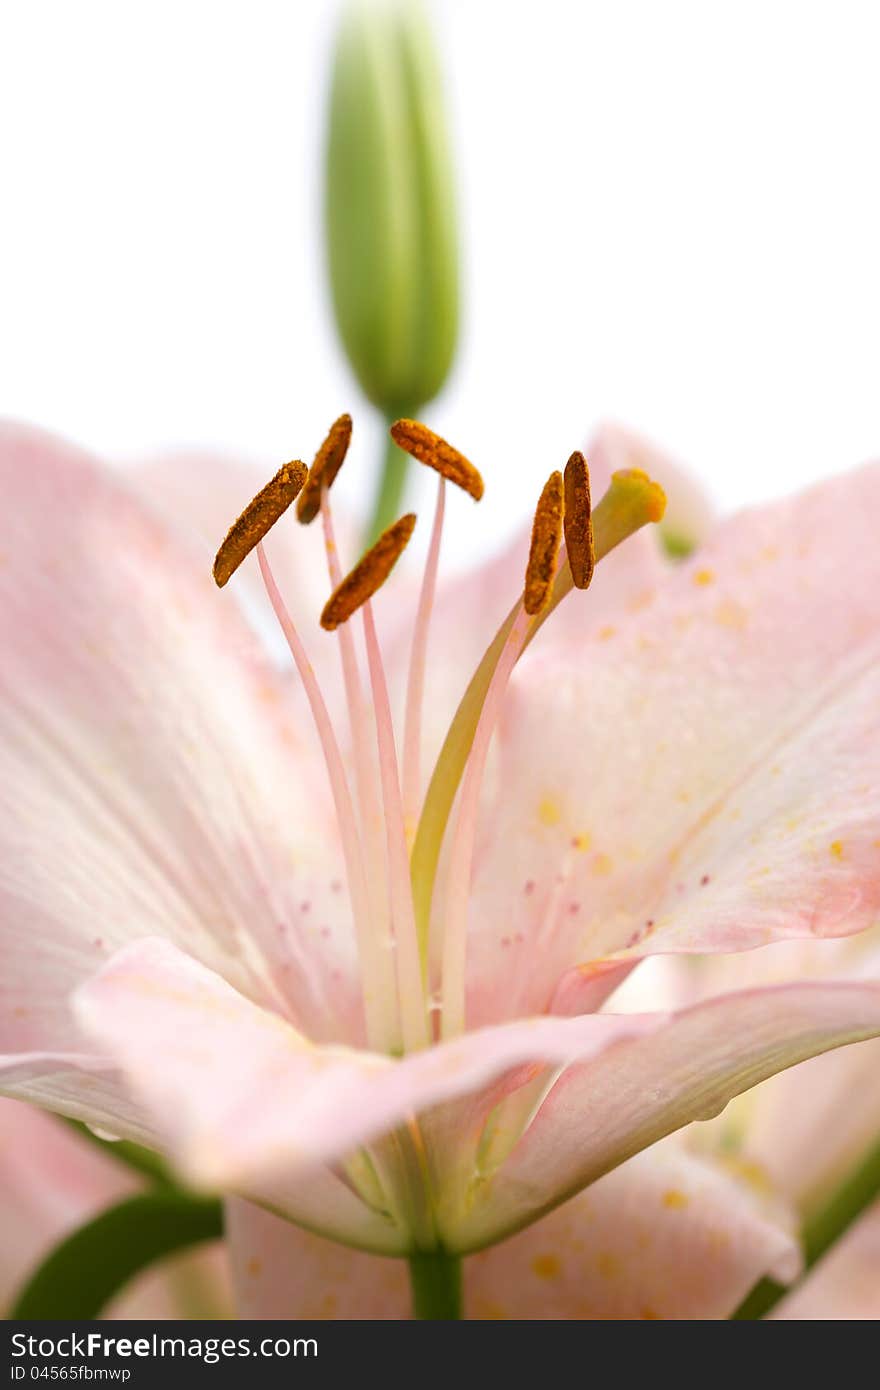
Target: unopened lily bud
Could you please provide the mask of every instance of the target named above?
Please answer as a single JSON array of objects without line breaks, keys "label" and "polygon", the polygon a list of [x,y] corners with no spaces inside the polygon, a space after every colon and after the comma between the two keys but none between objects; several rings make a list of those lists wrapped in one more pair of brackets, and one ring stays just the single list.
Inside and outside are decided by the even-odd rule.
[{"label": "unopened lily bud", "polygon": [[330,103],[326,174],[326,223],[331,289],[338,328],[354,372],[367,397],[389,416],[411,413],[438,393],[448,373],[456,344],[458,315],[458,270],[451,172],[439,75],[430,33],[420,5],[402,0],[358,1],[345,9],[336,44]]}]

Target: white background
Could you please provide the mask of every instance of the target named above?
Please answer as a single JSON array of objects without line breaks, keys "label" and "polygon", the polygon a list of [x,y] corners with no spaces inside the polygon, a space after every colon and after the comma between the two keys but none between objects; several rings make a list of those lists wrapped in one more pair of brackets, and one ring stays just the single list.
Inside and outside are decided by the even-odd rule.
[{"label": "white background", "polygon": [[[780,493],[880,452],[880,308],[878,159],[880,6],[874,3],[733,3],[434,0],[435,25],[446,68],[459,169],[466,262],[466,334],[453,381],[427,418],[468,452],[485,473],[489,491],[481,509],[457,507],[452,531],[460,558],[499,540],[530,507],[545,476],[607,414],[633,424],[699,469],[724,508]],[[326,73],[335,9],[330,3],[197,0],[3,0],[0,40],[0,411],[44,422],[105,453],[127,458],[171,444],[205,443],[254,456],[271,469],[290,454],[310,454],[334,415],[349,407],[360,421],[361,469],[347,470],[343,485],[353,502],[366,493],[376,440],[337,347],[326,302],[320,234],[320,171]]]}]

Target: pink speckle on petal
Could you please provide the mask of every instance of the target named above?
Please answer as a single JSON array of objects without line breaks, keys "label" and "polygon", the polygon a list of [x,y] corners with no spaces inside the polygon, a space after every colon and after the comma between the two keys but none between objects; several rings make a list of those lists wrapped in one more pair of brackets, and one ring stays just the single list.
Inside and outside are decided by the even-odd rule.
[{"label": "pink speckle on petal", "polygon": [[524,886],[524,892],[526,896],[530,896],[534,891],[536,886],[534,880],[529,879]]}]

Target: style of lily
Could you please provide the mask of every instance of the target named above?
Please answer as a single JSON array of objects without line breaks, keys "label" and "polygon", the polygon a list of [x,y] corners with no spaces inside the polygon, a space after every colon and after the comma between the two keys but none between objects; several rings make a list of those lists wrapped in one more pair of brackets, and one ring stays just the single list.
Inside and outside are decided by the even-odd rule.
[{"label": "style of lily", "polygon": [[[0,916],[4,953],[4,1091],[167,1153],[190,1184],[229,1194],[227,1226],[245,1315],[407,1316],[407,1272],[416,1316],[725,1317],[763,1274],[791,1278],[798,1266],[794,1235],[715,1165],[661,1140],[775,1073],[818,1053],[880,1034],[880,984],[815,981],[737,991],[665,1013],[612,1013],[606,1001],[646,956],[735,951],[798,938],[844,937],[876,922],[880,900],[880,563],[874,537],[880,469],[867,468],[721,525],[693,560],[663,573],[641,527],[660,519],[663,493],[641,470],[619,468],[594,511],[582,455],[548,480],[537,510],[523,588],[466,688],[424,789],[421,749],[432,746],[435,684],[425,669],[448,479],[479,495],[480,476],[458,452],[415,422],[399,422],[395,438],[439,474],[437,510],[412,636],[401,765],[372,601],[413,527],[405,517],[345,576],[334,541],[329,489],[344,456],[350,424],[342,417],[310,469],[287,464],[234,524],[216,560],[221,582],[252,551],[311,707],[267,659],[232,598],[216,592],[196,547],[98,462],[44,434],[8,426],[0,450],[7,509],[0,565],[3,660],[0,672]],[[300,489],[298,514],[323,519],[331,594],[322,618],[340,648],[349,730],[340,736],[268,559],[267,529]],[[478,578],[458,587],[454,623],[438,602],[446,667],[498,595]],[[627,585],[603,591],[602,570],[615,566]],[[354,643],[362,622],[366,675]]]}]

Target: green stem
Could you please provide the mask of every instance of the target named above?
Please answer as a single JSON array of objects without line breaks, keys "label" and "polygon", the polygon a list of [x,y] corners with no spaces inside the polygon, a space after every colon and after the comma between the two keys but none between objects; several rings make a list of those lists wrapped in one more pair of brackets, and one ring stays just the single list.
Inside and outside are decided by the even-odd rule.
[{"label": "green stem", "polygon": [[[805,1217],[802,1234],[805,1265],[803,1278],[832,1246],[880,1195],[880,1142],[872,1147],[825,1204]],[[751,1320],[763,1318],[792,1289],[766,1278],[754,1288],[732,1316],[736,1320]]]},{"label": "green stem", "polygon": [[443,1251],[418,1252],[409,1258],[410,1276],[413,1299],[413,1318],[423,1320],[460,1320],[462,1316],[462,1282],[460,1257],[447,1254]]},{"label": "green stem", "polygon": [[18,1297],[9,1317],[24,1320],[69,1319],[92,1319],[98,1317],[107,1303],[139,1272],[157,1260],[200,1242],[223,1237],[223,1212],[219,1201],[192,1197],[176,1192],[160,1190],[131,1198],[107,1210],[62,1241],[38,1267]]},{"label": "green stem", "polygon": [[[409,457],[388,437],[371,520],[367,537],[367,545],[372,545],[383,531],[399,517],[408,469]],[[399,415],[395,414],[386,418],[386,426],[390,426]],[[408,413],[402,410],[401,416]]]}]

